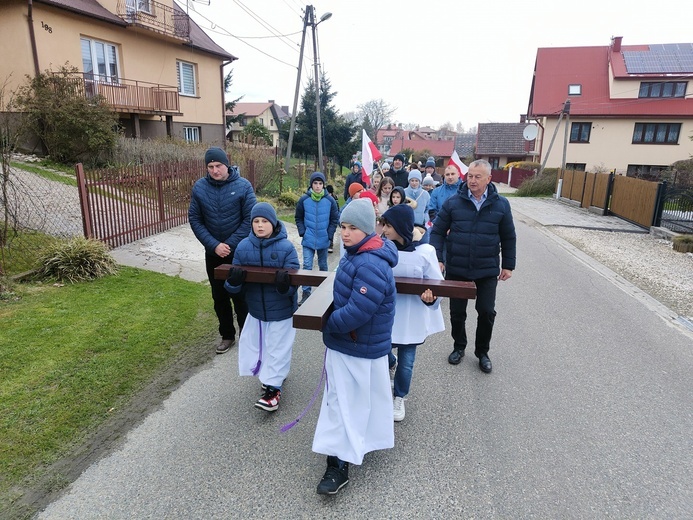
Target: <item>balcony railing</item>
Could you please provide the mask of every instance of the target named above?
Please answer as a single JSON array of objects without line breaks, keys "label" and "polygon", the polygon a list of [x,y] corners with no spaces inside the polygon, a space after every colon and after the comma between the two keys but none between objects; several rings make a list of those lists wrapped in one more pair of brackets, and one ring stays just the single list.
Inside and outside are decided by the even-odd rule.
[{"label": "balcony railing", "polygon": [[101,76],[89,73],[77,73],[67,77],[72,84],[71,92],[75,94],[90,97],[101,95],[115,111],[126,112],[156,114],[180,114],[179,96],[177,87],[121,78],[107,80]]},{"label": "balcony railing", "polygon": [[145,28],[176,38],[184,40],[189,40],[190,30],[190,22],[188,16],[184,13],[178,12],[169,6],[153,0],[118,0],[117,7],[117,14],[127,22],[133,25]]}]

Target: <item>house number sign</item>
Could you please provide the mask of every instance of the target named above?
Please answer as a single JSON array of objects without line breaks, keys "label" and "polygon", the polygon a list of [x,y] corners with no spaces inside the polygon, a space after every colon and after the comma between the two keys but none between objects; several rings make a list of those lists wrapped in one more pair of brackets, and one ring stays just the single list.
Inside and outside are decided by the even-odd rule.
[{"label": "house number sign", "polygon": [[52,34],[52,27],[48,25],[42,21],[41,20],[41,25],[44,30]]}]

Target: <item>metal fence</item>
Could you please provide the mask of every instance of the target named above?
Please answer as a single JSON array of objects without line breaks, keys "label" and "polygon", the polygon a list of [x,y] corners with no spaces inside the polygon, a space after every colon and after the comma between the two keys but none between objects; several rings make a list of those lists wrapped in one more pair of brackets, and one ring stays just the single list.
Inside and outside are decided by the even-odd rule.
[{"label": "metal fence", "polygon": [[77,186],[74,177],[57,171],[45,171],[39,175],[28,170],[32,168],[28,165],[25,169],[10,166],[9,174],[3,194],[0,198],[0,243],[2,255],[1,273],[8,264],[15,267],[14,272],[32,269],[44,248],[56,238],[69,238],[82,235],[82,223]]}]

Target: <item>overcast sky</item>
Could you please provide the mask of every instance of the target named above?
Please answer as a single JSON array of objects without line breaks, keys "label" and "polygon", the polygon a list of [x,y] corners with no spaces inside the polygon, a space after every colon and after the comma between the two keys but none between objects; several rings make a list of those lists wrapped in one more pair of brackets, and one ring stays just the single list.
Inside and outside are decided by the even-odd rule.
[{"label": "overcast sky", "polygon": [[[675,0],[640,5],[632,0],[584,0],[580,2],[496,0],[469,2],[458,0],[312,0],[318,18],[330,11],[333,17],[317,26],[319,62],[337,94],[333,102],[340,113],[355,111],[358,105],[373,99],[383,99],[395,109],[392,121],[436,127],[448,122],[468,129],[485,122],[516,122],[526,112],[537,49],[543,47],[607,46],[613,36],[623,36],[623,45],[693,42],[693,1]],[[297,0],[188,0],[189,15],[221,46],[239,59],[233,63],[232,99],[243,96],[242,102],[262,102],[272,99],[280,105],[293,105],[305,5]],[[313,45],[309,26],[305,47],[300,96],[313,70]],[[185,0],[176,0],[185,8]]]}]

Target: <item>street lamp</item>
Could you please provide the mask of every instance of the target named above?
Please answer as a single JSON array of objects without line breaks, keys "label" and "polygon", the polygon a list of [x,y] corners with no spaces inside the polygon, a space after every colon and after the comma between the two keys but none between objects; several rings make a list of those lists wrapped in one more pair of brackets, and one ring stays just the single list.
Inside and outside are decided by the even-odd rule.
[{"label": "street lamp", "polygon": [[315,62],[314,67],[316,94],[317,128],[318,130],[318,144],[319,166],[320,171],[323,171],[323,165],[321,129],[320,97],[317,54],[317,47],[315,31],[318,24],[330,18],[333,13],[327,12],[320,17],[319,21],[315,22],[314,7],[310,5],[306,7],[300,52],[294,101],[289,136],[287,144],[287,151],[285,165],[285,170],[288,172],[290,165],[291,152],[295,130],[295,125],[300,85],[300,81],[304,49],[306,30],[308,25],[311,26],[313,34],[313,46]]}]

